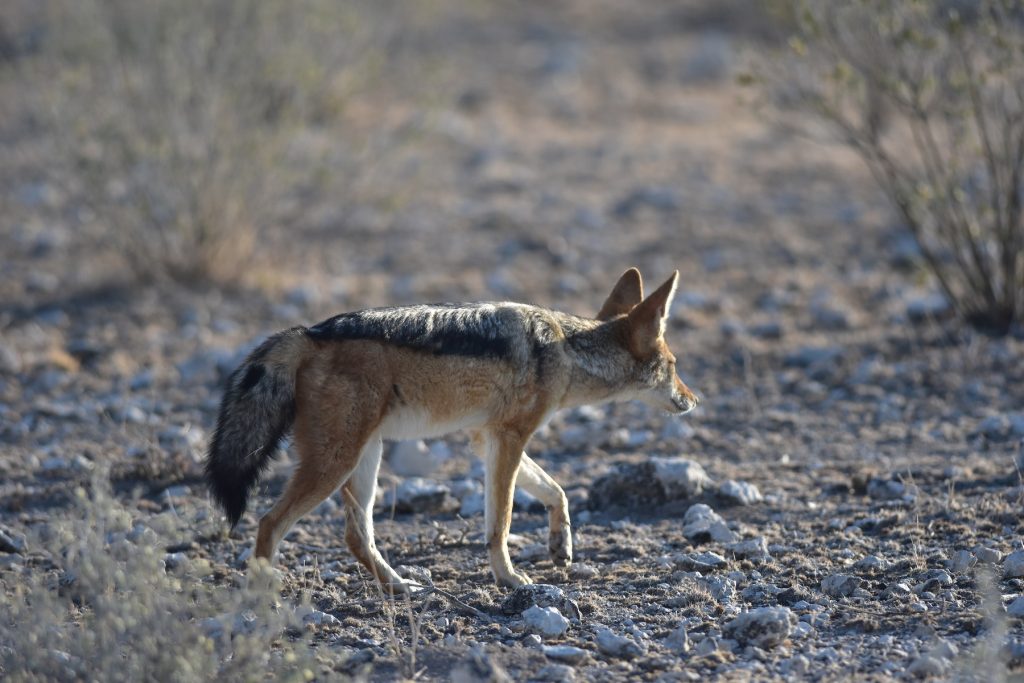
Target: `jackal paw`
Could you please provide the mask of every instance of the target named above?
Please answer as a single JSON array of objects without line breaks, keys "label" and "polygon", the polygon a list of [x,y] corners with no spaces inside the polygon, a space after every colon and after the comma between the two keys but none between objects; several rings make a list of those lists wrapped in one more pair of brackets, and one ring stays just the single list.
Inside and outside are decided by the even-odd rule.
[{"label": "jackal paw", "polygon": [[533,584],[532,580],[524,573],[519,571],[513,570],[510,574],[498,577],[496,577],[496,582],[500,587],[507,588],[515,588],[524,585]]},{"label": "jackal paw", "polygon": [[566,567],[570,565],[572,561],[572,541],[570,528],[566,526],[550,531],[549,540],[549,549],[550,557],[554,565],[560,567]]},{"label": "jackal paw", "polygon": [[391,595],[397,596],[409,594],[414,594],[425,589],[425,586],[415,581],[399,579],[380,584],[381,589],[387,597]]}]

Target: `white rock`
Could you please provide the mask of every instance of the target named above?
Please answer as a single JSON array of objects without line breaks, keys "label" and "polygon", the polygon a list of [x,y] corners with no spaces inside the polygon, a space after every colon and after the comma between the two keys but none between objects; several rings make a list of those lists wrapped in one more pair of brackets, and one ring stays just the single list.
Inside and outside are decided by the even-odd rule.
[{"label": "white rock", "polygon": [[748,505],[759,502],[763,499],[762,495],[759,490],[754,484],[747,482],[740,482],[733,480],[727,480],[721,484],[718,490],[718,495],[738,505]]},{"label": "white rock", "polygon": [[706,504],[695,504],[688,509],[684,516],[683,522],[684,526],[683,533],[686,538],[692,541],[698,541],[708,538],[716,542],[725,543],[731,543],[739,540],[737,534],[729,529],[725,521]]},{"label": "white rock", "polygon": [[1002,559],[1002,554],[999,550],[981,546],[974,548],[974,554],[979,562],[990,564],[998,564]]},{"label": "white rock", "polygon": [[685,622],[679,625],[664,641],[665,646],[676,654],[686,654],[690,649],[691,645],[688,635]]},{"label": "white rock", "polygon": [[664,488],[668,498],[691,497],[700,494],[704,488],[713,483],[700,464],[685,458],[676,457],[672,458],[652,458],[651,461],[655,469],[655,475]]},{"label": "white rock", "polygon": [[946,659],[930,654],[925,654],[913,662],[907,669],[907,673],[914,677],[923,678],[943,677],[947,672],[950,666],[950,662]]},{"label": "white rock", "polygon": [[302,617],[303,623],[317,625],[329,625],[340,626],[342,622],[334,616],[318,610],[311,609]]},{"label": "white rock", "polygon": [[837,574],[824,578],[821,584],[821,590],[827,595],[838,598],[850,596],[861,584],[862,580],[858,577],[842,574]]},{"label": "white rock", "polygon": [[547,638],[556,638],[562,635],[568,630],[569,622],[555,607],[539,607],[535,605],[526,610],[522,613],[526,626],[532,631]]},{"label": "white rock", "polygon": [[1024,551],[1016,551],[1006,557],[1003,563],[1004,578],[1009,578],[1024,577]]},{"label": "white rock", "polygon": [[771,559],[766,540],[763,536],[748,540],[727,544],[726,549],[738,558],[764,562]]},{"label": "white rock", "polygon": [[420,440],[399,441],[392,446],[389,456],[388,461],[393,471],[398,475],[404,477],[426,477],[435,471],[450,455],[450,450],[447,454],[442,450],[436,451],[428,447],[424,441]]},{"label": "white rock", "polygon": [[788,638],[798,620],[795,614],[787,607],[762,607],[742,613],[725,626],[724,632],[734,638],[742,644],[751,645],[765,649],[770,649],[780,644]]},{"label": "white rock", "polygon": [[664,424],[660,436],[663,440],[670,441],[681,441],[691,438],[695,435],[696,431],[689,423],[681,419],[668,419]]},{"label": "white rock", "polygon": [[611,656],[626,659],[630,659],[645,654],[645,649],[641,645],[630,639],[615,633],[606,627],[600,626],[596,630],[596,643],[600,651],[605,654]]},{"label": "white rock", "polygon": [[530,679],[532,681],[540,681],[558,683],[575,681],[576,677],[575,670],[570,666],[565,664],[555,663],[544,666],[533,675]]},{"label": "white rock", "polygon": [[977,562],[976,556],[968,550],[959,550],[954,555],[951,561],[950,568],[955,574],[963,574],[970,570]]},{"label": "white rock", "polygon": [[583,661],[587,656],[587,651],[577,647],[566,645],[548,645],[542,647],[543,653],[549,658],[554,660],[571,664],[577,664]]}]

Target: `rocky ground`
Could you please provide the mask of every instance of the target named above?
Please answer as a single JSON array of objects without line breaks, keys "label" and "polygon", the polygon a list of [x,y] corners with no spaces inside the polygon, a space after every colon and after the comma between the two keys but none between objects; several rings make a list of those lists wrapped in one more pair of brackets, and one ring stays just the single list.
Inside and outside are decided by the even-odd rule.
[{"label": "rocky ground", "polygon": [[[263,236],[276,261],[265,286],[133,285],[96,227],[79,223],[76,202],[31,154],[39,140],[6,138],[0,282],[0,585],[8,599],[34,576],[68,580],[53,531],[82,513],[75,491],[109,479],[115,502],[129,511],[131,534],[101,534],[100,545],[156,543],[166,572],[214,586],[241,586],[258,518],[251,512],[229,536],[201,481],[201,462],[225,376],[267,332],[365,306],[443,300],[513,299],[590,314],[625,267],[638,264],[651,284],[678,268],[683,275],[668,334],[684,380],[704,398],[699,410],[679,420],[633,404],[577,409],[558,416],[531,442],[530,454],[565,487],[571,501],[576,558],[566,571],[546,558],[546,514],[534,500],[519,494],[513,522],[512,559],[543,587],[507,592],[492,585],[482,542],[482,470],[462,439],[390,446],[378,496],[377,540],[395,567],[437,589],[395,604],[380,595],[344,548],[341,504],[333,498],[298,524],[281,546],[282,610],[298,604],[303,625],[277,638],[309,637],[324,667],[381,680],[416,674],[427,680],[720,679],[888,680],[915,676],[989,679],[1024,668],[1024,534],[1020,461],[1024,430],[1024,333],[991,339],[961,327],[922,276],[916,250],[856,160],[840,147],[793,134],[732,81],[745,57],[773,49],[770,34],[695,3],[631,13],[610,3],[570,3],[480,13],[443,13],[402,47],[401,59],[439,62],[438,89],[428,105],[386,88],[363,104],[369,114],[353,124],[356,135],[394,135],[413,126],[416,142],[399,146],[343,204],[324,198],[295,232]],[[283,486],[291,461],[285,452],[265,481],[253,507],[264,511]]]}]

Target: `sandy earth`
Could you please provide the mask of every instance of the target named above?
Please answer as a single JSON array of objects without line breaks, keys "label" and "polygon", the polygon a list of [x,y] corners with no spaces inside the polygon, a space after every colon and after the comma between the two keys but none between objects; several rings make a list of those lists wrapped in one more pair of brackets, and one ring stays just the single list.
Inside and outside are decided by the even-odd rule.
[{"label": "sandy earth", "polygon": [[[423,679],[536,679],[890,680],[910,676],[979,677],[995,655],[1014,672],[1024,663],[1021,592],[1011,553],[1022,550],[1020,461],[1024,433],[1024,334],[992,339],[963,328],[935,302],[907,236],[856,160],[841,148],[784,132],[732,76],[771,45],[756,29],[690,5],[629,13],[608,3],[569,2],[510,11],[440,12],[397,52],[395,73],[411,73],[417,61],[437,63],[431,100],[403,99],[398,75],[350,112],[354,139],[415,129],[414,139],[373,160],[343,202],[322,197],[294,231],[264,237],[267,286],[135,286],[123,278],[99,227],[76,222],[75,198],[36,161],[32,136],[5,139],[0,286],[0,529],[13,544],[0,545],[0,584],[8,591],[46,562],[31,543],[41,528],[72,514],[71,490],[108,466],[115,493],[142,522],[170,510],[187,524],[177,552],[212,563],[208,580],[228,584],[240,576],[258,519],[252,511],[229,537],[201,482],[201,460],[226,373],[266,333],[343,311],[383,304],[503,298],[593,314],[622,269],[638,264],[652,286],[678,267],[683,277],[667,334],[684,380],[704,398],[697,412],[678,420],[633,403],[571,411],[558,416],[531,441],[530,454],[565,487],[572,504],[576,560],[570,571],[555,568],[545,556],[546,513],[523,496],[513,518],[513,560],[535,580],[565,591],[552,603],[570,622],[564,634],[537,636],[520,610],[501,610],[508,593],[492,585],[482,544],[481,471],[461,436],[431,448],[423,487],[438,486],[403,513],[384,501],[410,468],[396,459],[385,466],[377,510],[377,540],[390,559],[444,591],[420,596],[410,604],[418,642],[403,607],[396,618],[344,547],[342,510],[336,497],[301,522],[281,546],[285,602],[306,597],[327,618],[307,628],[317,648],[336,655],[337,669],[385,680],[417,671]],[[1005,643],[990,643],[994,623],[982,613],[978,576],[985,566],[996,579],[991,603],[1010,608]],[[649,465],[653,458],[686,459],[700,465],[708,478],[686,483]],[[285,453],[264,482],[253,507],[265,511],[285,480],[291,462]],[[684,518],[695,504],[706,504],[725,521],[713,534],[694,532]],[[726,481],[756,486],[758,496],[741,504]],[[389,632],[392,623],[403,646],[396,657]]]}]

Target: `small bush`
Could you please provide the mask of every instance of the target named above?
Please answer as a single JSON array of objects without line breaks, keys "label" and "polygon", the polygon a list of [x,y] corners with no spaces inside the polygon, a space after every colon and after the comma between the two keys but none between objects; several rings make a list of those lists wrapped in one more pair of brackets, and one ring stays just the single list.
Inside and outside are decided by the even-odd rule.
[{"label": "small bush", "polygon": [[80,520],[48,524],[47,538],[36,539],[48,561],[36,558],[31,573],[12,583],[13,574],[4,575],[8,596],[0,613],[0,679],[17,682],[51,680],[135,681],[284,680],[310,680],[320,672],[308,642],[291,639],[286,633],[302,632],[295,610],[285,606],[275,608],[278,592],[272,570],[265,566],[253,570],[247,586],[214,585],[208,564],[202,560],[167,556],[163,546],[172,536],[175,521],[170,515],[151,518],[145,524],[133,522],[131,512],[113,500],[98,482],[91,496],[81,489],[76,491]]},{"label": "small bush", "polygon": [[1002,333],[1024,317],[1024,55],[1024,14],[1020,0],[981,0],[957,3],[919,0],[855,0],[851,2],[796,2],[799,28],[791,43],[795,57],[776,64],[766,77],[779,101],[797,111],[808,112],[832,126],[866,163],[915,236],[930,272],[962,316],[975,326]]},{"label": "small bush", "polygon": [[38,120],[55,139],[58,161],[71,172],[77,190],[141,276],[158,277],[234,276],[251,254],[260,229],[286,221],[281,201],[314,176],[318,165],[292,155],[297,132],[334,119],[352,83],[358,81],[371,62],[369,47],[377,37],[373,14],[359,4],[319,0],[40,0],[39,5],[8,9],[7,33],[42,36],[36,51],[14,61]]}]

